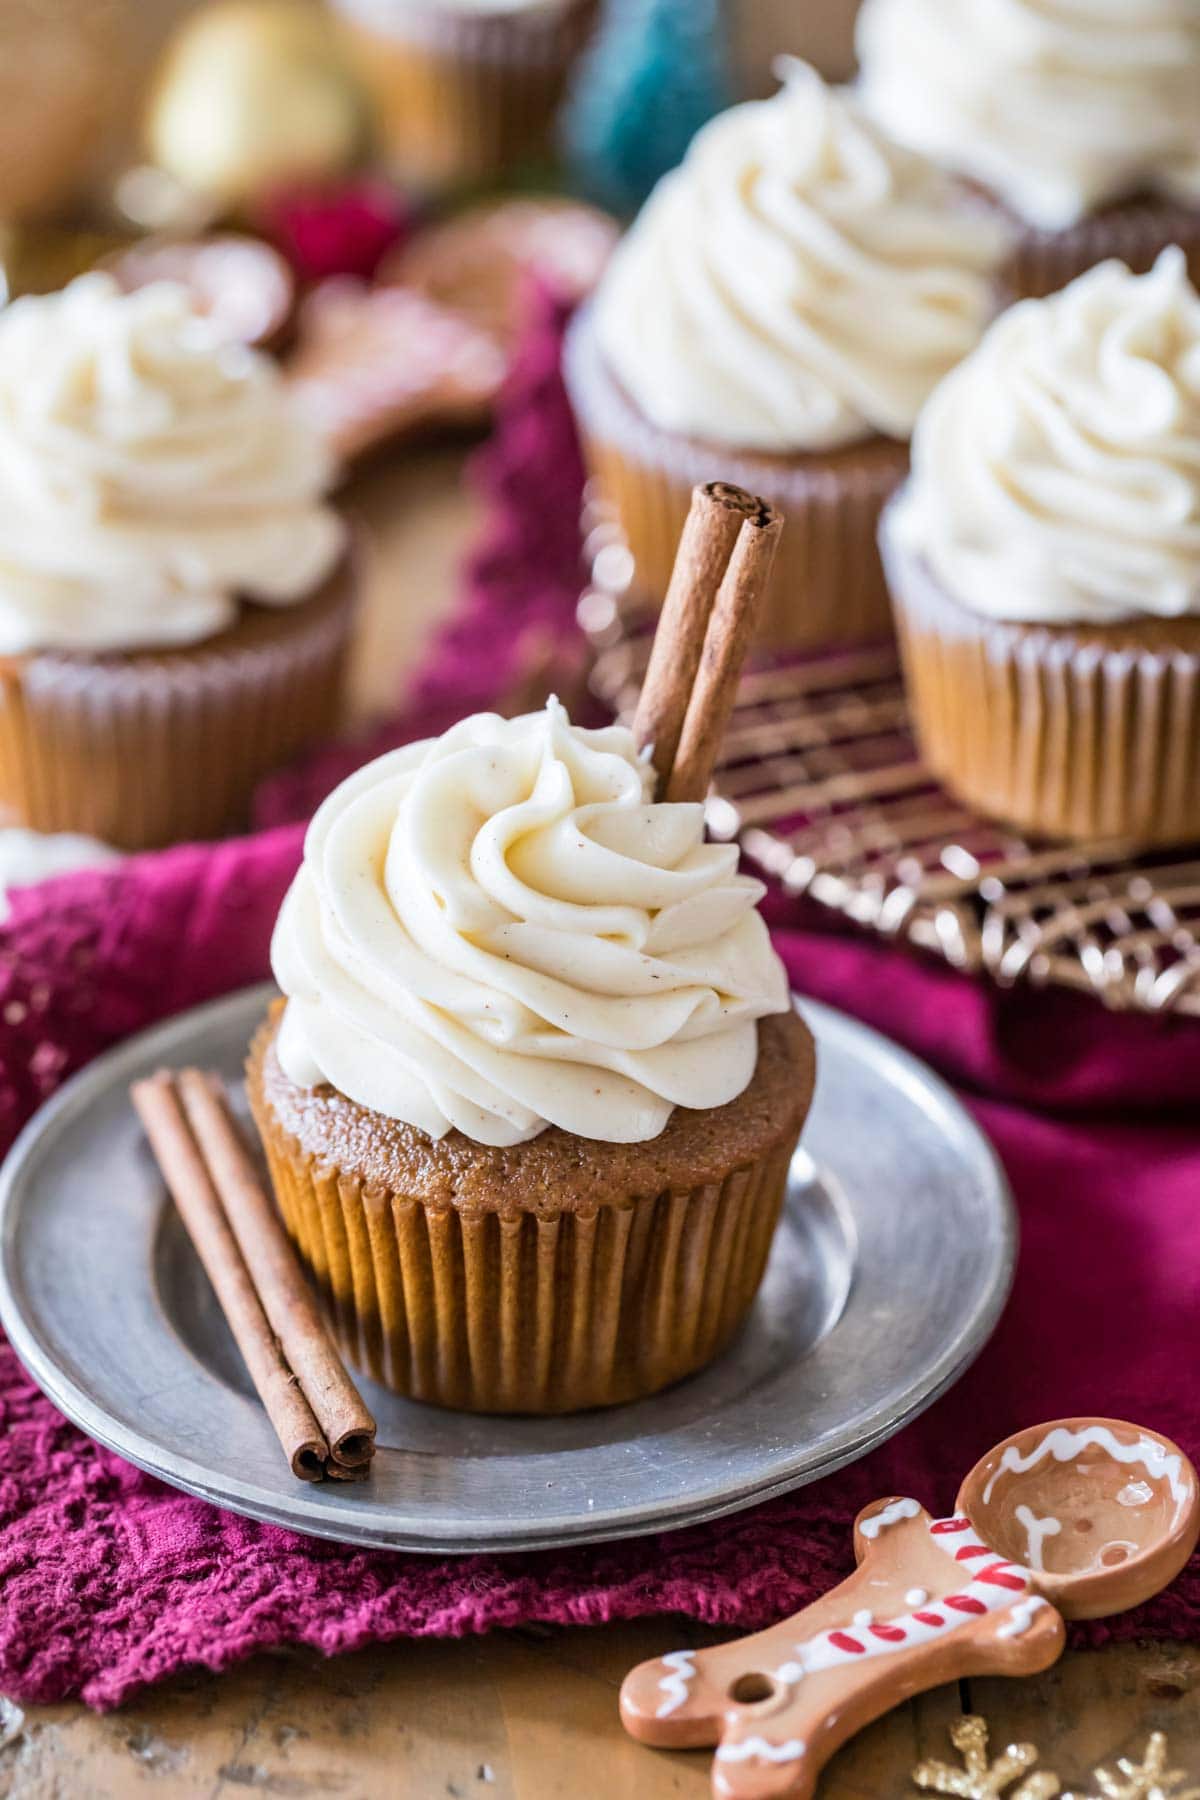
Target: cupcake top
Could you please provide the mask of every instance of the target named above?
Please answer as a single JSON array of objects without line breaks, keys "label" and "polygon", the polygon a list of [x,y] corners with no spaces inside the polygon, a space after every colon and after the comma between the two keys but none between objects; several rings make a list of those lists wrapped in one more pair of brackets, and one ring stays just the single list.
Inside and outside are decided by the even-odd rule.
[{"label": "cupcake top", "polygon": [[549,1125],[614,1144],[657,1137],[676,1106],[715,1108],[742,1094],[755,1072],[758,1018],[789,1009],[788,983],[755,907],[763,886],[738,872],[737,849],[705,842],[700,805],[650,802],[653,774],[626,728],[580,730],[553,699],[544,711],[512,720],[482,713],[441,736],[394,752],[358,770],[325,801],[308,830],[303,864],[281,910],[272,947],[272,968],[288,1000],[276,1048],[285,1075],[303,1087],[328,1082],[358,1104],[442,1138],[452,1128],[485,1145],[505,1146],[532,1139]]},{"label": "cupcake top", "polygon": [[1200,202],[1200,9],[1195,0],[865,0],[856,29],[862,103],[893,136],[987,187],[1029,224],[1050,229],[1066,228],[1099,206],[1147,190]]},{"label": "cupcake top", "polygon": [[610,264],[595,300],[596,331],[606,361],[643,414],[664,430],[744,449],[784,454],[833,448],[881,433],[904,439],[931,388],[975,343],[990,311],[992,274],[1008,246],[1004,230],[953,203],[952,183],[930,163],[890,143],[864,116],[852,92],[828,88],[807,65],[784,61],[785,85],[772,99],[736,106],[709,123],[694,139],[683,164],[660,182]]},{"label": "cupcake top", "polygon": [[111,276],[85,275],[57,294],[19,299],[0,314],[0,655],[52,649],[94,653],[188,644],[210,637],[232,622],[242,599],[283,606],[304,599],[329,572],[343,549],[343,526],[321,499],[333,475],[329,453],[291,411],[281,376],[269,358],[228,342],[217,325],[197,314],[184,288],[161,283],[124,295]]},{"label": "cupcake top", "polygon": [[1118,261],[1103,263],[1049,299],[1026,300],[997,319],[977,349],[940,386],[920,419],[914,439],[912,474],[891,515],[888,528],[897,544],[922,557],[955,600],[978,613],[1000,619],[1061,624],[1200,614],[1200,297],[1189,282],[1182,250],[1165,250],[1151,273],[1137,277]]}]

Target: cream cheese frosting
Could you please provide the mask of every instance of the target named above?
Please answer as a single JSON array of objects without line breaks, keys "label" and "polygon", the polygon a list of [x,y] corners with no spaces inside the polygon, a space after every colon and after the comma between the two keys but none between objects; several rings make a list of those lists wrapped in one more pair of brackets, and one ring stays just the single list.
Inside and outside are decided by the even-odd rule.
[{"label": "cream cheese frosting", "polygon": [[163,283],[124,295],[110,277],[94,273],[53,295],[21,298],[0,313],[0,655],[52,649],[97,652],[187,644],[210,637],[234,620],[241,598],[279,607],[301,601],[328,574],[343,549],[343,526],[321,499],[334,474],[326,447],[292,412],[279,371],[267,357],[226,341],[217,326],[196,314],[184,288]]},{"label": "cream cheese frosting", "polygon": [[939,386],[919,422],[914,440],[912,474],[886,525],[896,544],[923,558],[953,598],[979,614],[1018,621],[1107,623],[1141,616],[1169,618],[1200,613],[1200,297],[1189,281],[1183,252],[1164,250],[1152,272],[1138,277],[1117,261],[1100,265],[1051,298],[1025,301],[997,319],[976,351]]},{"label": "cream cheese frosting", "polygon": [[1200,203],[1200,9],[1195,0],[865,0],[856,30],[863,106],[896,138],[988,188],[1031,225],[1063,229],[1097,208],[1145,189]]},{"label": "cream cheese frosting", "polygon": [[748,1087],[757,1062],[757,1019],[789,1008],[787,980],[756,908],[763,886],[738,872],[736,848],[704,842],[700,805],[650,802],[652,772],[626,728],[580,730],[553,699],[544,711],[511,720],[483,713],[442,735],[391,753],[357,771],[326,800],[308,828],[303,865],[279,913],[271,964],[288,1001],[276,1045],[283,1072],[304,1087],[326,1081],[359,1104],[440,1138],[453,1128],[482,1144],[502,1146],[529,1140],[551,1124],[586,1138],[625,1144],[657,1137],[675,1107],[720,1107]]},{"label": "cream cheese frosting", "polygon": [[696,136],[682,165],[661,181],[609,265],[595,301],[596,330],[604,358],[641,411],[659,428],[724,445],[782,454],[832,448],[880,433],[906,439],[931,387],[975,344],[992,307],[991,279],[1009,244],[1005,230],[955,203],[952,182],[931,164],[891,143],[866,119],[851,91],[828,88],[808,66],[784,59],[784,85],[772,99],[733,107]]}]

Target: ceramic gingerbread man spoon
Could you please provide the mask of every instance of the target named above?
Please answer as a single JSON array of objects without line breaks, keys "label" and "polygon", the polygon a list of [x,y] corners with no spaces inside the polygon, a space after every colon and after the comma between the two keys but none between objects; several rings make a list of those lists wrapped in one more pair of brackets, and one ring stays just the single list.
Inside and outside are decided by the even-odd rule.
[{"label": "ceramic gingerbread man spoon", "polygon": [[935,1520],[914,1499],[891,1497],[868,1506],[854,1523],[855,1574],[803,1612],[763,1632],[710,1650],[676,1652],[637,1667],[622,1684],[621,1715],[628,1732],[647,1744],[668,1748],[714,1747],[713,1792],[730,1800],[807,1800],[832,1753],[860,1728],[916,1692],[963,1676],[1034,1673],[1054,1663],[1064,1646],[1064,1620],[1106,1616],[1138,1605],[1165,1587],[1183,1567],[1200,1537],[1200,1485],[1191,1463],[1170,1440],[1127,1423],[1104,1419],[1073,1419],[1026,1429],[990,1451],[962,1482],[953,1518]]}]

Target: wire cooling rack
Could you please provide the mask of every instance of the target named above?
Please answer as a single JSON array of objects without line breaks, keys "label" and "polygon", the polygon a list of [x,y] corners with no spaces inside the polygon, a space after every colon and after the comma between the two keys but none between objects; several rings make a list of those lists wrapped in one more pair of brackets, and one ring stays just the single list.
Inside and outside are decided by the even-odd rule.
[{"label": "wire cooling rack", "polygon": [[[1021,980],[1091,992],[1115,1009],[1200,1014],[1200,848],[1139,856],[1111,843],[1073,844],[1031,840],[974,814],[937,784],[923,766],[913,736],[895,647],[879,646],[799,659],[760,661],[745,673],[719,760],[706,815],[713,836],[739,840],[748,857],[792,893],[804,894],[866,928],[937,954],[959,969],[984,972],[1005,985]],[[592,689],[616,714],[632,717],[647,659],[655,618],[632,588],[632,562],[617,527],[591,500],[583,515],[591,582],[580,600],[579,618],[593,651]]]}]

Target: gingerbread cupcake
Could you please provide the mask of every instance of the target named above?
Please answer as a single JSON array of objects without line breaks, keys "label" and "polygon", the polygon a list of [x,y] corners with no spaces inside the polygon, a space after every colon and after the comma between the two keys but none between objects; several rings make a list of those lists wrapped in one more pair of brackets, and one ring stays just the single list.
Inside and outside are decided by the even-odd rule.
[{"label": "gingerbread cupcake", "polygon": [[884,517],[882,539],[902,643],[915,725],[925,757],[939,778],[979,810],[1032,832],[1084,839],[1109,838],[1149,847],[1200,838],[1200,297],[1189,281],[1184,253],[1173,247],[1140,277],[1117,262],[1102,264],[1050,299],[1024,301],[996,321],[977,350],[938,388],[917,425],[912,478]]},{"label": "gingerbread cupcake", "polygon": [[398,180],[420,191],[437,191],[496,183],[523,165],[545,162],[552,152],[554,122],[572,64],[588,38],[596,15],[596,0],[336,0],[355,62],[373,98],[384,151]]},{"label": "gingerbread cupcake", "polygon": [[1007,279],[1017,297],[1052,294],[1102,259],[1117,256],[1138,272],[1148,270],[1163,247],[1176,242],[1185,247],[1194,276],[1200,273],[1200,8],[1189,0],[1011,0],[1007,6],[980,5],[977,0],[865,0],[857,26],[861,103],[882,128],[962,178],[971,201],[1003,214],[1017,232]]},{"label": "gingerbread cupcake", "polygon": [[798,1132],[812,1096],[813,1050],[756,907],[762,886],[738,872],[735,849],[705,842],[699,804],[651,802],[653,771],[628,729],[580,730],[556,703],[513,721],[486,714],[362,768],[325,801],[309,829],[303,866],[280,914],[271,959],[287,1001],[260,1029],[249,1063],[249,1092],[284,1222],[329,1305],[348,1354],[373,1375],[412,1397],[473,1410],[553,1413],[635,1399],[700,1368],[728,1342],[745,1316],[764,1269]]},{"label": "gingerbread cupcake", "polygon": [[256,780],[335,724],[352,607],[344,527],[322,498],[332,473],[326,449],[293,417],[276,366],[195,313],[184,289],[162,283],[125,295],[109,275],[91,275],[52,296],[20,299],[0,316],[0,821],[47,832],[76,831],[129,850],[220,832],[242,818]]},{"label": "gingerbread cupcake", "polygon": [[991,276],[1006,250],[1007,236],[993,219],[962,220],[949,180],[925,160],[890,144],[862,115],[853,93],[829,88],[805,65],[790,64],[780,93],[727,111],[698,134],[682,166],[659,183],[568,339],[565,373],[589,464],[629,539],[640,587],[661,600],[693,483],[728,478],[773,501],[787,521],[761,629],[772,644],[808,647],[869,640],[890,634],[891,621],[874,539],[880,509],[907,469],[907,440],[920,406],[940,378],[975,344],[991,311]]}]

